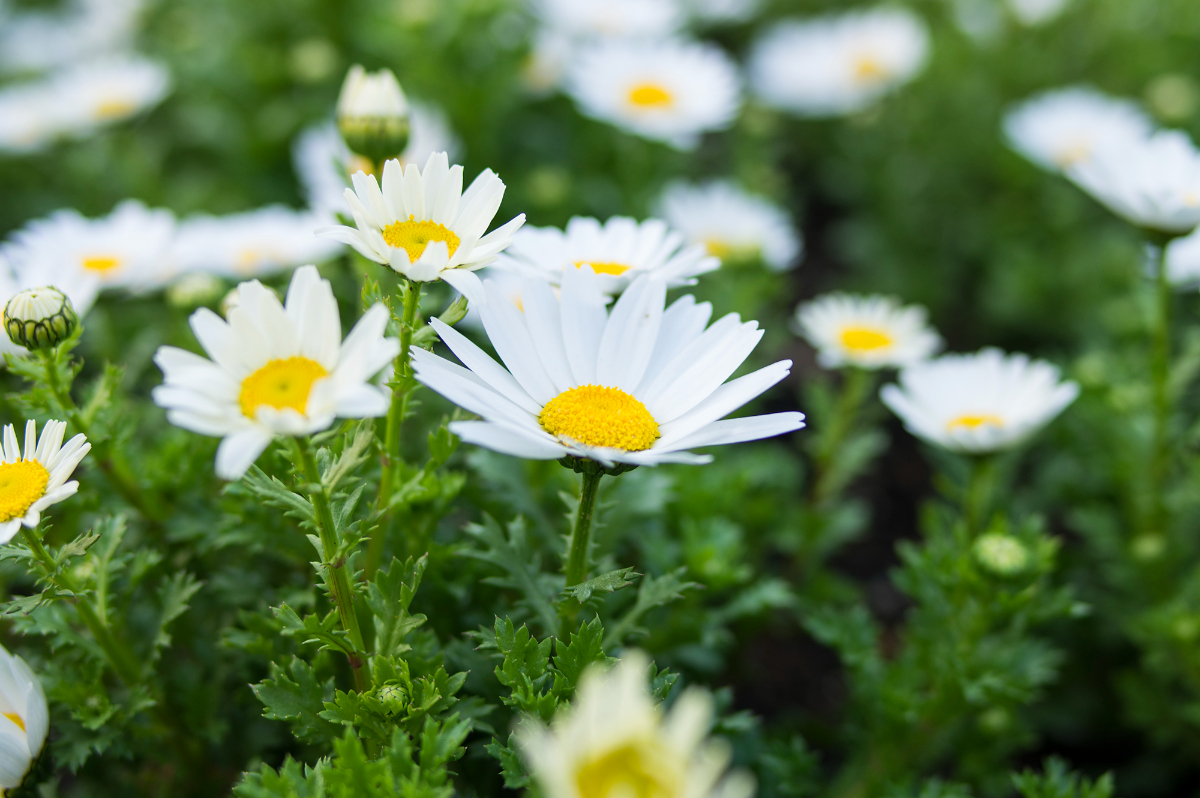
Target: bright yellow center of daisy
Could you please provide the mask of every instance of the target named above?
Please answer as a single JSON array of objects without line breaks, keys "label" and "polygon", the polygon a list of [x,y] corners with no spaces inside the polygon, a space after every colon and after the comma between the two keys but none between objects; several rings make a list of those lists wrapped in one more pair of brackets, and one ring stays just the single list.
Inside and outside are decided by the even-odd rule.
[{"label": "bright yellow center of daisy", "polygon": [[563,436],[586,445],[620,449],[626,451],[642,451],[650,448],[659,437],[659,426],[643,403],[631,395],[617,388],[592,385],[585,385],[569,389],[550,400],[543,408],[539,416],[540,425],[552,435]]},{"label": "bright yellow center of daisy", "polygon": [[574,263],[577,268],[581,268],[586,265],[591,267],[595,274],[621,275],[633,267],[628,265],[616,262],[597,262],[582,260]]},{"label": "bright yellow center of daisy", "polygon": [[45,494],[49,479],[49,473],[43,465],[35,460],[25,460],[12,463],[0,464],[0,523],[24,516],[31,505]]},{"label": "bright yellow center of daisy", "polygon": [[671,92],[662,85],[648,82],[634,86],[629,90],[628,99],[629,103],[638,108],[664,108],[673,104],[674,98]]},{"label": "bright yellow center of daisy", "polygon": [[891,345],[894,341],[889,335],[876,329],[865,327],[850,327],[843,330],[840,335],[841,342],[844,347],[854,353],[862,353],[871,352]]},{"label": "bright yellow center of daisy", "polygon": [[125,99],[114,98],[102,101],[95,106],[94,113],[95,117],[102,120],[115,119],[127,116],[136,111],[137,107],[135,103]]},{"label": "bright yellow center of daisy", "polygon": [[885,66],[874,56],[864,54],[854,59],[853,74],[855,81],[862,83],[877,81],[887,76],[888,72]]},{"label": "bright yellow center of daisy", "polygon": [[26,727],[22,718],[15,713],[3,713],[3,716],[14,722],[23,732],[26,731]]},{"label": "bright yellow center of daisy", "polygon": [[993,414],[964,414],[953,419],[947,423],[947,429],[950,431],[961,428],[970,429],[976,429],[984,425],[989,425],[1001,428],[1004,424],[1003,419]]},{"label": "bright yellow center of daisy", "polygon": [[108,256],[94,256],[82,258],[82,267],[87,270],[102,273],[106,273],[116,268],[121,264],[119,258]]},{"label": "bright yellow center of daisy", "polygon": [[668,755],[657,745],[632,743],[609,751],[583,764],[575,773],[575,781],[581,798],[669,798],[680,794],[680,774],[664,760]]},{"label": "bright yellow center of daisy", "polygon": [[312,360],[304,357],[272,360],[243,380],[239,397],[239,404],[244,415],[253,419],[258,408],[265,405],[278,409],[291,408],[302,414],[306,411],[309,395],[314,383],[328,374],[324,367]]},{"label": "bright yellow center of daisy", "polygon": [[449,255],[453,255],[460,243],[459,237],[444,225],[426,220],[416,221],[414,216],[410,215],[408,221],[398,221],[384,228],[381,233],[387,244],[393,247],[406,249],[411,262],[417,261],[431,242],[440,241],[447,243]]}]

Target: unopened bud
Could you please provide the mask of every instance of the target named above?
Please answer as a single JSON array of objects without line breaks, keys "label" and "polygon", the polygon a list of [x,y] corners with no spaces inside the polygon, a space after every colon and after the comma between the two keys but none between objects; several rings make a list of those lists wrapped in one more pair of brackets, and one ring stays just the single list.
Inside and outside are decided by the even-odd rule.
[{"label": "unopened bud", "polygon": [[389,69],[369,74],[360,64],[350,69],[343,84],[337,106],[337,121],[339,130],[349,150],[378,164],[388,159],[399,158],[408,144],[410,128],[407,100],[394,74]]},{"label": "unopened bud", "polygon": [[13,343],[31,350],[47,349],[56,346],[71,336],[78,325],[78,317],[68,297],[58,289],[51,287],[42,287],[19,292],[5,304],[3,319],[7,334]]},{"label": "unopened bud", "polygon": [[978,538],[973,547],[974,556],[984,568],[1000,576],[1012,576],[1024,570],[1028,564],[1029,552],[1023,543],[1010,535],[997,533],[987,533]]},{"label": "unopened bud", "polygon": [[376,692],[376,697],[389,714],[397,714],[403,711],[408,705],[409,699],[407,690],[400,684],[386,684],[379,687]]},{"label": "unopened bud", "polygon": [[437,318],[442,322],[450,326],[454,326],[466,316],[469,308],[469,304],[466,296],[460,296]]}]

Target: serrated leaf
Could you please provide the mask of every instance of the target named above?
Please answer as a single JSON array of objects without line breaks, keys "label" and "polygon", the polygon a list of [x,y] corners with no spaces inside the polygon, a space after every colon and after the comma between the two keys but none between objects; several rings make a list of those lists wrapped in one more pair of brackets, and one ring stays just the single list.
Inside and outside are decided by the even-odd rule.
[{"label": "serrated leaf", "polygon": [[411,558],[402,564],[395,557],[387,569],[378,571],[373,581],[368,585],[366,601],[374,616],[376,637],[375,648],[377,654],[384,656],[398,655],[411,648],[403,643],[406,636],[426,621],[426,616],[421,614],[410,615],[408,609],[419,585],[428,560],[428,554],[415,561]]},{"label": "serrated leaf", "polygon": [[293,656],[287,671],[275,663],[271,663],[271,677],[251,687],[265,708],[263,714],[268,719],[289,721],[298,739],[308,742],[318,742],[331,739],[338,734],[338,727],[321,717],[327,696],[333,692],[332,678],[323,683],[318,682],[311,665]]},{"label": "serrated leaf", "polygon": [[165,629],[169,624],[185,612],[188,607],[188,601],[203,584],[188,572],[179,572],[168,578],[159,588],[160,613],[153,645],[156,650],[169,646],[172,639]]},{"label": "serrated leaf", "polygon": [[356,426],[354,433],[340,455],[323,473],[322,482],[332,496],[341,482],[368,460],[375,437],[375,428],[372,420],[363,420]]},{"label": "serrated leaf", "polygon": [[561,595],[572,598],[581,604],[587,602],[595,593],[610,593],[632,584],[632,579],[641,576],[631,568],[624,568],[606,573],[564,590]]},{"label": "serrated leaf", "polygon": [[514,743],[514,738],[511,734],[507,743],[502,744],[494,738],[486,747],[487,752],[497,759],[501,765],[501,773],[506,787],[515,791],[529,786],[531,782],[530,777],[525,769],[523,760],[516,750]]},{"label": "serrated leaf", "polygon": [[620,645],[630,635],[638,631],[637,624],[645,613],[654,608],[682,598],[684,591],[700,587],[699,584],[682,580],[682,576],[687,570],[682,567],[656,578],[650,575],[644,576],[639,587],[638,595],[633,607],[629,609],[625,616],[613,627],[605,640],[605,645],[609,647]]},{"label": "serrated leaf", "polygon": [[241,481],[229,484],[225,491],[235,494],[245,492],[266,504],[281,510],[287,515],[315,526],[315,511],[307,498],[293,491],[276,478],[268,475],[256,466],[251,466]]},{"label": "serrated leaf", "polygon": [[504,571],[507,576],[487,578],[487,583],[517,590],[522,594],[525,604],[538,619],[545,634],[554,634],[557,629],[557,614],[550,600],[556,591],[551,587],[557,579],[541,572],[540,557],[528,544],[524,519],[518,516],[503,529],[495,519],[485,515],[482,524],[469,524],[465,530],[482,545],[482,549],[464,549],[459,554],[487,562]]},{"label": "serrated leaf", "polygon": [[604,630],[600,618],[595,618],[589,623],[582,626],[578,633],[571,633],[568,643],[564,645],[562,639],[556,640],[556,654],[553,661],[555,674],[552,693],[561,700],[568,700],[573,696],[581,676],[591,665],[598,663],[607,664],[608,660],[603,649]]}]

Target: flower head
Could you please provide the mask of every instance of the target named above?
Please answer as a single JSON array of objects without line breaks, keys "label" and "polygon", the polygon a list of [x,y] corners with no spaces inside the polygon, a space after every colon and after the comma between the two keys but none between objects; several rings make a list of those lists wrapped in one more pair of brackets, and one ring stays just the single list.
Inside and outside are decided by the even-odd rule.
[{"label": "flower head", "polygon": [[190,320],[193,331],[212,360],[175,347],[161,347],[154,358],[166,378],[153,392],[154,402],[167,409],[169,422],[201,434],[224,437],[217,454],[216,473],[226,479],[240,478],[276,435],[303,435],[326,429],[336,417],[359,418],[385,415],[388,404],[386,393],[369,380],[399,353],[399,342],[383,336],[389,313],[381,304],[368,309],[343,342],[337,304],[328,281],[320,278],[315,266],[305,266],[295,271],[283,305],[271,291],[255,280],[238,285],[238,304],[229,311],[228,322],[206,307],[195,311]]},{"label": "flower head", "polygon": [[3,321],[6,333],[14,345],[30,349],[46,349],[56,346],[68,338],[78,326],[78,317],[68,297],[56,288],[42,287],[19,292],[8,300],[3,309]]},{"label": "flower head", "polygon": [[0,645],[0,735],[0,789],[9,790],[19,786],[43,747],[48,731],[48,711],[47,702],[39,680],[22,658],[11,654]]},{"label": "flower head", "polygon": [[361,65],[353,65],[345,78],[337,104],[337,122],[340,133],[351,150],[375,162],[399,156],[407,146],[409,136],[408,103],[394,74],[388,69],[369,74]]},{"label": "flower head", "polygon": [[886,385],[881,392],[881,400],[902,419],[908,431],[929,442],[954,451],[974,453],[992,452],[1016,445],[1045,426],[1077,397],[1079,389],[1077,383],[1061,380],[1058,369],[1045,361],[1033,360],[1022,354],[1006,355],[998,349],[986,348],[975,354],[952,354],[904,368],[899,374],[899,385]]},{"label": "flower head", "polygon": [[836,368],[849,365],[870,369],[908,366],[927,359],[942,346],[941,338],[928,324],[925,309],[919,306],[902,306],[895,298],[882,296],[863,296],[835,293],[826,295],[797,308],[795,319],[798,332],[817,350],[819,363],[826,368]]},{"label": "flower head", "polygon": [[802,251],[802,242],[787,213],[761,196],[751,194],[730,181],[716,181],[696,186],[683,183],[674,183],[667,187],[660,201],[660,212],[667,223],[684,234],[689,242],[704,244],[709,254],[727,262],[747,259],[760,260],[774,271],[782,271],[795,265]]},{"label": "flower head", "polygon": [[55,3],[53,10],[28,10],[17,13],[8,13],[0,26],[0,71],[20,72],[46,69],[74,63],[104,54],[127,49],[132,40],[138,17],[145,4],[144,0],[76,0],[68,3]]},{"label": "flower head", "polygon": [[676,32],[683,22],[683,16],[677,0],[534,0],[531,5],[535,15],[545,29],[577,39],[642,37],[649,38],[662,38]]},{"label": "flower head", "polygon": [[1088,87],[1071,87],[1041,93],[1023,102],[1007,113],[1004,120],[1004,132],[1011,147],[1029,160],[1050,171],[1059,171],[1086,160],[1105,142],[1135,142],[1150,135],[1154,125],[1136,103],[1112,98]]},{"label": "flower head", "polygon": [[488,281],[478,307],[486,332],[504,363],[503,367],[461,334],[436,320],[430,323],[467,369],[420,349],[412,353],[416,379],[484,420],[452,423],[451,430],[463,440],[516,456],[532,459],[586,458],[602,464],[654,465],[667,462],[706,463],[712,458],[693,454],[687,449],[753,440],[789,433],[803,426],[803,414],[792,412],[720,420],[787,376],[791,363],[785,360],[726,383],[760,340],[763,331],[732,313],[707,327],[712,307],[686,295],[664,310],[666,283],[655,277],[638,278],[608,312],[598,277],[587,267],[564,271],[559,299],[543,280],[526,280],[521,287],[522,311],[513,304],[508,293]]},{"label": "flower head", "polygon": [[78,481],[67,481],[75,468],[92,447],[83,434],[78,434],[64,445],[65,421],[47,421],[39,439],[34,420],[26,423],[24,456],[21,450],[13,425],[6,425],[3,434],[3,461],[0,465],[0,543],[6,543],[16,535],[22,525],[32,528],[38,525],[43,510],[75,494],[78,489]]},{"label": "flower head", "polygon": [[282,206],[274,205],[242,213],[219,216],[197,215],[184,220],[180,225],[169,254],[173,274],[202,271],[224,276],[245,279],[267,275],[306,264],[326,262],[344,250],[339,243],[317,236],[314,231],[328,221],[326,217],[307,211],[298,211]]}]

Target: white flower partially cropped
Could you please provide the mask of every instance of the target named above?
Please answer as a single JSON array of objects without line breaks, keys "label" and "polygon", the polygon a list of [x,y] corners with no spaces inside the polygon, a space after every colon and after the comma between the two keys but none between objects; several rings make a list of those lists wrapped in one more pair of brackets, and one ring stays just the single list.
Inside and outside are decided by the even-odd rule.
[{"label": "white flower partially cropped", "polygon": [[662,141],[680,149],[695,148],[701,133],[727,128],[734,121],[741,103],[740,79],[735,64],[720,48],[713,45],[675,41],[608,41],[589,46],[570,61],[565,90],[575,100],[583,114],[619,127],[644,138]]},{"label": "white flower partially cropped", "polygon": [[315,230],[328,222],[328,217],[276,205],[242,213],[219,216],[198,215],[182,221],[171,249],[170,262],[175,273],[202,271],[233,278],[244,279],[267,275],[306,264],[329,261],[344,250],[341,244],[315,235]]},{"label": "white flower partially cropped", "polygon": [[490,280],[478,307],[488,336],[504,363],[503,367],[454,329],[433,319],[433,327],[467,369],[421,349],[412,352],[416,379],[483,420],[451,423],[451,430],[463,440],[507,454],[532,459],[557,459],[570,455],[605,464],[655,465],[668,462],[707,463],[712,457],[693,454],[688,449],[760,439],[792,432],[803,426],[803,414],[793,412],[720,420],[787,376],[791,361],[782,361],[726,383],[763,336],[756,322],[743,322],[733,313],[706,327],[713,308],[686,295],[664,310],[666,284],[660,279],[645,276],[631,284],[609,313],[596,276],[589,267],[565,271],[559,299],[545,280],[526,280],[521,287],[522,311]]},{"label": "white flower partially cropped", "polygon": [[573,217],[564,229],[527,227],[514,236],[513,244],[498,263],[499,267],[546,280],[555,285],[562,284],[564,272],[578,270],[586,265],[597,275],[601,291],[608,296],[618,294],[640,275],[652,274],[664,281],[669,288],[695,284],[697,276],[719,268],[721,260],[708,254],[704,244],[685,245],[683,234],[672,230],[660,219],[651,219],[640,222],[628,217],[613,217],[602,224],[592,217]]},{"label": "white flower partially cropped", "polygon": [[682,25],[683,17],[678,0],[531,0],[531,10],[546,29],[577,39],[612,37],[617,38],[643,37],[648,38],[662,38],[675,32]]},{"label": "white flower partially cropped", "polygon": [[164,374],[164,383],[153,390],[153,401],[166,409],[169,422],[200,434],[223,437],[216,458],[216,474],[225,479],[240,478],[276,435],[302,435],[324,430],[338,417],[353,418],[377,417],[387,413],[388,395],[369,380],[400,352],[397,339],[383,337],[389,314],[381,303],[365,312],[343,342],[337,304],[329,283],[311,265],[295,271],[284,304],[257,280],[238,285],[236,306],[229,311],[228,322],[206,307],[194,312],[189,323],[210,360],[177,347],[160,347],[154,359]]},{"label": "white flower partially cropped", "polygon": [[513,235],[525,221],[524,213],[484,236],[503,199],[506,185],[488,168],[463,192],[463,166],[450,167],[446,153],[430,154],[423,170],[412,164],[404,169],[396,159],[385,162],[382,187],[377,179],[360,171],[352,176],[354,188],[344,191],[357,227],[336,226],[320,228],[317,233],[352,246],[366,258],[384,264],[413,281],[445,281],[472,299],[480,293],[479,280],[471,272],[491,263],[511,243]]},{"label": "white flower partially cropped", "polygon": [[761,196],[751,194],[730,181],[714,181],[703,185],[675,183],[668,186],[660,201],[660,214],[674,228],[681,231],[690,242],[704,244],[710,254],[724,261],[759,259],[774,271],[782,271],[797,265],[803,244],[786,211]]},{"label": "white flower partially cropped", "polygon": [[76,494],[79,482],[67,480],[91,447],[83,434],[78,434],[64,445],[65,421],[47,421],[39,439],[34,421],[29,420],[25,428],[25,446],[23,454],[13,425],[6,425],[3,434],[3,462],[0,466],[0,543],[7,543],[16,535],[22,525],[31,528],[36,527],[45,509]]},{"label": "white flower partially cropped", "polygon": [[1070,87],[1040,93],[1021,103],[1006,114],[1004,121],[1004,132],[1009,145],[1016,151],[1036,164],[1050,171],[1060,171],[1089,158],[1103,142],[1135,142],[1149,136],[1153,130],[1153,123],[1137,104],[1131,101],[1113,98],[1089,87]]},{"label": "white flower partially cropped", "polygon": [[0,25],[0,70],[14,72],[49,69],[127,48],[133,37],[139,15],[144,5],[143,0],[74,0],[50,11],[24,11],[6,16]]},{"label": "white flower partially cropped", "polygon": [[[8,301],[21,290],[16,281],[15,276],[2,248],[0,248],[0,309],[7,305]],[[28,350],[12,342],[4,331],[0,329],[0,366],[4,363],[3,354],[11,354],[21,356],[28,354]]]},{"label": "white flower partially cropped", "polygon": [[900,418],[911,433],[929,442],[954,451],[973,453],[987,453],[1014,446],[1040,430],[1076,398],[1079,391],[1077,383],[1061,380],[1059,369],[1045,361],[1033,360],[1022,354],[1007,355],[998,349],[986,348],[975,354],[952,354],[905,368],[899,374],[899,385],[886,385],[881,392],[881,400]]},{"label": "white flower partially cropped", "polygon": [[1200,153],[1187,135],[1179,131],[1160,131],[1148,137],[1131,141],[1106,141],[1085,161],[1073,165],[1065,171],[1073,181],[1116,214],[1142,228],[1176,235],[1190,232],[1200,225]]},{"label": "white flower partially cropped", "polygon": [[51,110],[52,99],[40,84],[20,84],[0,87],[0,152],[22,154],[42,150],[51,143],[60,132]]},{"label": "white flower partially cropped", "polygon": [[803,21],[793,20],[782,22],[763,35],[754,45],[748,68],[753,91],[768,105],[805,117],[841,116],[863,110],[915,77],[928,61],[929,34],[921,18],[898,6],[864,11],[851,11]]},{"label": "white flower partially cropped", "polygon": [[723,740],[708,738],[713,722],[712,699],[706,691],[694,687],[684,690],[665,716],[648,692],[647,681],[651,662],[641,651],[631,650],[610,671],[594,664],[583,676],[574,702],[560,711],[549,729],[534,719],[526,719],[517,730],[518,743],[546,798],[590,798],[594,796],[653,796],[657,798],[750,798],[754,789],[753,779],[738,770],[727,774],[731,758],[730,748]]},{"label": "white flower partially cropped", "polygon": [[0,735],[0,790],[9,790],[18,787],[41,751],[48,733],[48,710],[46,698],[39,680],[22,658],[11,654],[0,645]]},{"label": "white flower partially cropped", "polygon": [[[1182,289],[1193,289],[1200,285],[1200,229],[1186,236],[1173,240],[1168,246],[1166,256],[1167,278],[1171,284]],[[1150,252],[1151,260],[1157,261],[1156,252]],[[1150,266],[1157,268],[1156,262]]]},{"label": "white flower partially cropped", "polygon": [[869,369],[907,366],[927,359],[942,347],[942,339],[929,325],[925,308],[918,306],[902,306],[893,296],[863,296],[835,293],[820,297],[797,308],[795,319],[797,330],[817,351],[820,364],[827,368],[837,368],[849,365]]}]

